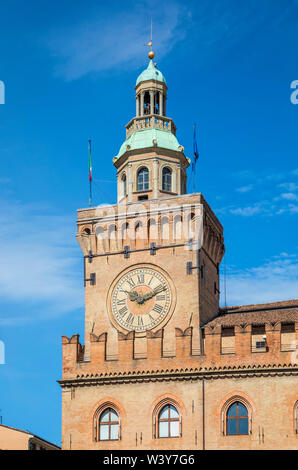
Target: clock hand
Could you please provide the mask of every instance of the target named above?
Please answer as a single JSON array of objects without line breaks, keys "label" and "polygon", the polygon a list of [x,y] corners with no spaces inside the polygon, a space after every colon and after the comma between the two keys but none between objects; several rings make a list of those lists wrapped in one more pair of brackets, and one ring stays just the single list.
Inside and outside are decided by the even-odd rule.
[{"label": "clock hand", "polygon": [[161,288],[155,288],[153,292],[148,292],[150,293],[145,294],[142,296],[140,296],[142,300],[142,302],[139,302],[139,299],[138,302],[139,303],[143,303],[145,301],[151,298],[157,294],[161,292],[167,288],[164,286]]},{"label": "clock hand", "polygon": [[123,290],[121,291],[129,295],[131,301],[135,301],[137,300],[139,296],[137,292],[135,291],[129,291],[121,289]]}]

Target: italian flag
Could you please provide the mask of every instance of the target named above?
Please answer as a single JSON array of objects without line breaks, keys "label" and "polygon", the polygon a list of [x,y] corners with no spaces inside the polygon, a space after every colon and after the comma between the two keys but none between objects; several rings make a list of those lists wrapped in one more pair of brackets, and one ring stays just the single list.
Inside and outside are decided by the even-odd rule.
[{"label": "italian flag", "polygon": [[91,140],[88,141],[89,145],[89,180],[91,183],[92,179],[92,170],[91,155]]}]

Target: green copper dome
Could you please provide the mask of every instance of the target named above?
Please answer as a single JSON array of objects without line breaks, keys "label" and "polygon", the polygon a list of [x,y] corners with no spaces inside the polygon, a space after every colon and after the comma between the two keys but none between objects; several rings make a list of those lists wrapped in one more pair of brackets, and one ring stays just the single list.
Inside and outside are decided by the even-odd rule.
[{"label": "green copper dome", "polygon": [[125,141],[121,146],[118,155],[116,156],[116,160],[118,159],[127,151],[146,148],[156,147],[179,151],[183,150],[174,134],[171,132],[154,128],[150,128],[152,129],[139,130],[132,133]]},{"label": "green copper dome", "polygon": [[137,79],[136,84],[137,85],[141,82],[148,80],[154,80],[166,83],[166,81],[163,75],[154,65],[153,61],[151,60],[150,59],[147,69],[146,69],[139,75]]}]

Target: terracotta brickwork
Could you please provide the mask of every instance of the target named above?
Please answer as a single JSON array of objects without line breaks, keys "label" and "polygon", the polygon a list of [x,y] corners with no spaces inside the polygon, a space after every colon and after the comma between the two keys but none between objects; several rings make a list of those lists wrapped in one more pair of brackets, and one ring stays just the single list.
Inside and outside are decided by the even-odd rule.
[{"label": "terracotta brickwork", "polygon": [[[298,444],[298,385],[297,380],[298,300],[269,304],[219,308],[219,267],[225,251],[222,225],[201,194],[186,194],[186,169],[191,161],[184,156],[184,148],[175,141],[176,128],[172,120],[166,117],[165,109],[167,86],[153,77],[161,76],[152,63],[144,75],[150,78],[136,86],[136,117],[126,125],[128,142],[138,142],[129,137],[140,132],[165,133],[162,148],[153,136],[148,148],[139,148],[128,143],[113,161],[117,170],[118,204],[78,210],[77,236],[84,258],[85,310],[85,341],[81,345],[78,335],[62,338],[63,355],[62,394],[62,449],[295,449]],[[137,180],[141,174],[144,184]]]}]

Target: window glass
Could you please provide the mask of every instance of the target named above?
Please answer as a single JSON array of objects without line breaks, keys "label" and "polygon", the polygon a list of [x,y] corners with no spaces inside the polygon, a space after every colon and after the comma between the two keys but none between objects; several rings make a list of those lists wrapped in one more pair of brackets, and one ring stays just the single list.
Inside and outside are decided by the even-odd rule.
[{"label": "window glass", "polygon": [[179,421],[171,421],[170,424],[170,433],[171,437],[179,437]]},{"label": "window glass", "polygon": [[236,416],[237,414],[237,403],[235,403],[231,405],[228,411],[228,416]]},{"label": "window glass", "polygon": [[168,417],[168,406],[165,406],[161,411],[159,417],[161,419],[167,419]]},{"label": "window glass", "polygon": [[117,424],[112,424],[111,427],[111,437],[109,438],[114,439],[118,439],[119,435],[119,425]]},{"label": "window glass", "polygon": [[148,190],[149,188],[149,172],[147,168],[141,168],[138,173],[137,180],[137,190],[141,191],[142,190]]},{"label": "window glass", "polygon": [[174,406],[170,405],[170,418],[179,418],[179,416],[178,412]]},{"label": "window glass", "polygon": [[248,419],[243,418],[245,419],[240,419],[239,422],[239,434],[248,434]]},{"label": "window glass", "polygon": [[119,438],[119,419],[118,415],[114,409],[110,408],[105,409],[100,416],[99,423],[99,440],[114,440]]},{"label": "window glass", "polygon": [[100,425],[100,440],[108,440],[109,438],[109,427],[108,423],[107,425],[103,424],[105,425]]},{"label": "window glass", "polygon": [[168,168],[163,168],[162,173],[162,189],[166,191],[171,191],[171,187],[172,173],[170,169]]},{"label": "window glass", "polygon": [[100,420],[101,422],[105,422],[109,421],[109,409],[105,410],[101,415]]},{"label": "window glass", "polygon": [[111,422],[112,421],[117,421],[118,423],[118,416],[116,412],[112,409],[110,409]]},{"label": "window glass", "polygon": [[159,437],[169,437],[168,434],[169,431],[168,426],[168,421],[163,421],[165,422],[159,422]]},{"label": "window glass", "polygon": [[247,410],[245,406],[241,403],[238,403],[238,415],[241,416],[247,416]]},{"label": "window glass", "polygon": [[227,433],[230,435],[236,435],[237,433],[237,420],[235,419],[230,419],[232,420],[228,420],[227,425]]},{"label": "window glass", "polygon": [[160,412],[158,417],[159,423],[158,422],[159,430],[159,437],[179,437],[180,424],[179,421],[179,414],[176,408],[172,405],[166,405]]},{"label": "window glass", "polygon": [[248,413],[247,408],[243,404],[239,402],[235,402],[229,407],[227,414],[227,435],[241,435],[248,434]]}]

